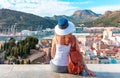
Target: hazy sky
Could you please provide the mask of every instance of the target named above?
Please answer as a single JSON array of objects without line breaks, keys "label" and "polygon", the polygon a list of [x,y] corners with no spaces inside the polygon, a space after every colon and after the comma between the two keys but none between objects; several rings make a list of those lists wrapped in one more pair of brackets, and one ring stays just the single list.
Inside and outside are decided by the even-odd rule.
[{"label": "hazy sky", "polygon": [[72,15],[74,11],[78,10],[89,9],[93,11],[94,12],[103,14],[106,10],[110,10],[112,11],[116,10],[120,10],[120,0],[0,0],[0,8],[4,8],[20,11],[30,13],[41,16],[46,16],[61,15],[68,15],[66,16]]}]

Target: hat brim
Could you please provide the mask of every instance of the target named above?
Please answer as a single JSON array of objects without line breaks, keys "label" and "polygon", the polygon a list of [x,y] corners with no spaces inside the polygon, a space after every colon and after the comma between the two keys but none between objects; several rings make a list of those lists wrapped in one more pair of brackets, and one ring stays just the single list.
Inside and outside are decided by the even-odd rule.
[{"label": "hat brim", "polygon": [[71,33],[74,32],[75,28],[74,24],[73,23],[69,21],[68,23],[68,27],[64,29],[60,29],[58,25],[55,26],[55,33],[59,35],[66,35]]}]

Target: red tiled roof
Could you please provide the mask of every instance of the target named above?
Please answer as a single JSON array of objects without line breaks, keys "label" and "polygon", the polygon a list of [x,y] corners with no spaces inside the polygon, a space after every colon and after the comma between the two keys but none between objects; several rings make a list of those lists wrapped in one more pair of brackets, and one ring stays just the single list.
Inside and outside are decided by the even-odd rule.
[{"label": "red tiled roof", "polygon": [[106,51],[105,52],[105,53],[110,54],[114,54],[118,53],[112,50],[108,50]]}]

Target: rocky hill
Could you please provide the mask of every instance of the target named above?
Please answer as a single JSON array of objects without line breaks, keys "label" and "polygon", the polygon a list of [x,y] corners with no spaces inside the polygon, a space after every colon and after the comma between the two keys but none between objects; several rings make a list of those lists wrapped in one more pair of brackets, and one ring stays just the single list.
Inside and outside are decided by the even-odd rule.
[{"label": "rocky hill", "polygon": [[74,12],[71,16],[61,15],[59,16],[55,15],[52,17],[45,17],[46,19],[57,20],[62,17],[66,18],[71,21],[73,22],[78,26],[79,23],[89,22],[94,20],[101,16],[101,14],[97,14],[90,10],[78,10]]},{"label": "rocky hill", "polygon": [[16,27],[18,30],[19,31],[23,30],[24,29],[35,30],[39,27],[37,26],[42,26],[43,29],[48,28],[54,28],[55,24],[56,26],[57,21],[48,19],[46,19],[42,17],[27,13],[17,11],[6,9],[0,9],[0,29],[7,28],[11,28],[12,25],[16,25]]},{"label": "rocky hill", "polygon": [[120,23],[120,10],[116,11],[106,11],[104,15],[94,13],[93,11],[89,10],[78,10],[74,12],[71,16],[61,15],[59,16],[55,15],[52,17],[42,17],[31,14],[18,11],[11,10],[7,9],[0,9],[0,32],[2,28],[3,29],[7,29],[10,28],[14,25],[16,25],[16,29],[19,31],[26,29],[31,30],[38,30],[38,27],[43,29],[48,28],[55,28],[53,27],[57,24],[57,20],[62,17],[66,18],[71,21],[75,23],[77,27],[78,26],[81,24],[85,24],[84,25],[89,27],[90,26],[118,26]]},{"label": "rocky hill", "polygon": [[76,11],[75,11],[71,17],[74,19],[76,19],[74,20],[78,23],[84,22],[88,21],[86,22],[91,21],[97,19],[100,15],[101,17],[101,14],[97,14],[90,10],[78,10]]},{"label": "rocky hill", "polygon": [[120,10],[116,10],[118,11],[106,11],[104,15],[95,20],[91,22],[86,22],[86,26],[106,26],[104,27],[109,26],[117,26],[115,27],[120,26]]}]

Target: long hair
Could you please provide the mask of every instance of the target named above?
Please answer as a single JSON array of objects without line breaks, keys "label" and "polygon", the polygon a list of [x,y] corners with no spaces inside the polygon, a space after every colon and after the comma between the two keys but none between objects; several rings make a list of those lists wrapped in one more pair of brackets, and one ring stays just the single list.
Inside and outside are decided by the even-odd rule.
[{"label": "long hair", "polygon": [[71,43],[72,35],[71,33],[67,35],[61,35],[55,34],[56,40],[57,43],[63,45],[69,45]]}]

